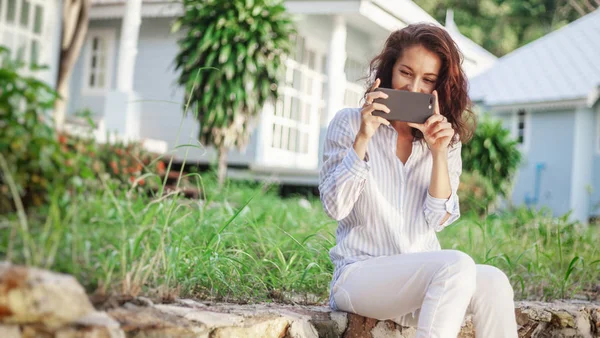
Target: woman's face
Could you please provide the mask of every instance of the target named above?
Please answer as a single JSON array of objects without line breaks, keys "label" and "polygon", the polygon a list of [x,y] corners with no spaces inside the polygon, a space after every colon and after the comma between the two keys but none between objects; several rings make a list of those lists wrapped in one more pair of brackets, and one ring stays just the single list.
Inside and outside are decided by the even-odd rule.
[{"label": "woman's face", "polygon": [[441,66],[441,61],[438,56],[421,45],[414,45],[404,50],[403,54],[396,62],[393,67],[392,84],[392,89],[404,90],[431,94],[435,88]]}]

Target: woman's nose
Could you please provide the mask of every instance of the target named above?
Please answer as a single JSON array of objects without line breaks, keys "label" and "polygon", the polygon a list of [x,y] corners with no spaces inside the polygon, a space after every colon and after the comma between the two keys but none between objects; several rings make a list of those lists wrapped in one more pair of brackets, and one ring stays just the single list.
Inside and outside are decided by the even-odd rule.
[{"label": "woman's nose", "polygon": [[419,92],[420,88],[420,86],[419,81],[415,80],[406,85],[405,90],[413,92]]}]

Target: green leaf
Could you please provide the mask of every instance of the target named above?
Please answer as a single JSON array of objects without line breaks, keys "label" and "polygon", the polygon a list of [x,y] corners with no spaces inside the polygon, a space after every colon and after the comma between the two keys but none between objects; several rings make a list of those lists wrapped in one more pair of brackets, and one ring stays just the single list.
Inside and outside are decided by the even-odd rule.
[{"label": "green leaf", "polygon": [[221,48],[219,56],[219,63],[223,64],[228,60],[231,53],[231,45],[225,45]]}]

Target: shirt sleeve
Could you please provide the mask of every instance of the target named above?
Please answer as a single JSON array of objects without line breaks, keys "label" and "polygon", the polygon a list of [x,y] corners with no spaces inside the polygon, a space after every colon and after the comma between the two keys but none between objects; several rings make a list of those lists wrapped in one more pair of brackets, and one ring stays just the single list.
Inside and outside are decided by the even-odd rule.
[{"label": "shirt sleeve", "polygon": [[[460,216],[459,199],[457,193],[458,188],[462,171],[462,165],[461,152],[462,144],[459,142],[450,148],[448,156],[448,166],[451,189],[451,196],[447,199],[436,198],[430,195],[428,189],[424,205],[425,220],[431,228],[432,226],[437,233],[457,220]],[[450,214],[449,218],[442,224],[442,221],[446,216],[448,212]]]},{"label": "shirt sleeve", "polygon": [[328,127],[323,152],[323,162],[319,177],[319,188],[321,201],[328,216],[338,221],[346,217],[350,213],[364,188],[370,169],[367,155],[363,161],[358,156],[353,147],[356,134],[349,121],[349,111],[342,111],[338,112]]}]

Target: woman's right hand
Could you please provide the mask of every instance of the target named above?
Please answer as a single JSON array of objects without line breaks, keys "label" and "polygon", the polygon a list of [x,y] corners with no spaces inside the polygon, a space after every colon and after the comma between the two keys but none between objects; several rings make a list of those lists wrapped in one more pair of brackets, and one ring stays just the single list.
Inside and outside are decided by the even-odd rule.
[{"label": "woman's right hand", "polygon": [[386,105],[379,103],[374,103],[373,101],[378,98],[387,98],[388,95],[380,91],[375,91],[375,89],[379,87],[381,81],[378,77],[370,90],[366,95],[365,102],[361,111],[361,123],[359,132],[356,139],[360,138],[366,141],[370,140],[370,139],[381,124],[390,125],[389,121],[381,117],[372,115],[372,111],[379,110],[388,113],[391,111]]}]

